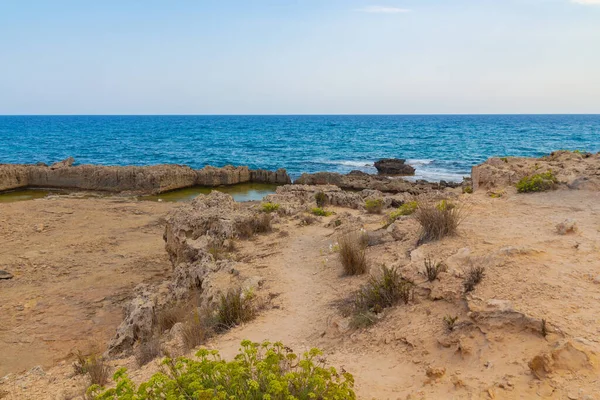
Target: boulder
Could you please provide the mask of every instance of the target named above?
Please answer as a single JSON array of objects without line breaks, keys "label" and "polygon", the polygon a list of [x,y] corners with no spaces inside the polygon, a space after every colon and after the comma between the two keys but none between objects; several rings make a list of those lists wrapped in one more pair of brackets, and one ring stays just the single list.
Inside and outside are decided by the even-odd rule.
[{"label": "boulder", "polygon": [[402,175],[406,176],[415,174],[415,168],[405,163],[405,159],[382,159],[375,162],[375,167],[380,175]]},{"label": "boulder", "polygon": [[50,166],[50,169],[55,170],[53,169],[67,168],[72,166],[75,161],[73,157],[68,157],[68,158],[58,162],[54,163]]}]

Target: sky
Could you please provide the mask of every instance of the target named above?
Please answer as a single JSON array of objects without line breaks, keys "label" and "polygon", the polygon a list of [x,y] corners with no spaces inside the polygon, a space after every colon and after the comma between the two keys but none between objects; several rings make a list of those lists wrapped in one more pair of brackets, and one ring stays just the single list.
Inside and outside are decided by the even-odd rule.
[{"label": "sky", "polygon": [[195,0],[109,0],[95,1],[65,0],[1,0],[0,5],[0,114],[359,114],[600,113],[600,0]]}]

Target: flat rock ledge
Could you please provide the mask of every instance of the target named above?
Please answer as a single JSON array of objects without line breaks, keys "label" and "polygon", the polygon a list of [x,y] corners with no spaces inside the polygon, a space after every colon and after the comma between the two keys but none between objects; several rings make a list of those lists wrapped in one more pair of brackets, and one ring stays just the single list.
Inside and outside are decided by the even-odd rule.
[{"label": "flat rock ledge", "polygon": [[157,194],[173,190],[196,186],[206,186],[211,187],[244,183],[256,183],[289,184],[291,180],[284,168],[276,171],[258,170],[252,170],[244,166],[227,166],[220,168],[208,166],[198,170],[183,165],[126,166],[73,165],[73,158],[69,158],[60,162],[48,166],[44,164],[28,165],[10,164],[0,164],[0,191],[30,188],[57,188],[115,192],[128,192],[134,194]]}]

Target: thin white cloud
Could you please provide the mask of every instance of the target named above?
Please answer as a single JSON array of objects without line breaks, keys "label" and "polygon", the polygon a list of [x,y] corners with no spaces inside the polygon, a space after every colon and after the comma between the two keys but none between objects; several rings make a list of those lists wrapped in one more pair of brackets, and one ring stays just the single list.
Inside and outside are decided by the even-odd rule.
[{"label": "thin white cloud", "polygon": [[[366,6],[368,7],[361,8],[356,10],[356,11],[368,13],[381,13],[388,14],[405,13],[410,11],[410,10],[402,8],[385,6]],[[587,0],[588,1],[600,1],[600,0]]]},{"label": "thin white cloud", "polygon": [[600,0],[571,0],[571,2],[584,5],[600,5]]}]

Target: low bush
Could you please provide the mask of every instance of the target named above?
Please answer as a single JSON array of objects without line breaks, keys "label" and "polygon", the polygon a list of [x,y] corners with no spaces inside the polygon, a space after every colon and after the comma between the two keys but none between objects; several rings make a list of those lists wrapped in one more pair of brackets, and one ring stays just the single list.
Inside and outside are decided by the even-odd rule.
[{"label": "low bush", "polygon": [[351,319],[349,325],[351,329],[364,329],[369,327],[375,324],[378,319],[377,315],[370,311],[359,311],[353,314]]},{"label": "low bush", "polygon": [[277,203],[266,202],[261,204],[262,211],[266,213],[270,213],[278,211],[280,207],[281,206]]},{"label": "low bush", "polygon": [[383,206],[384,204],[382,199],[367,199],[365,202],[365,208],[368,213],[375,214],[379,214],[382,212]]},{"label": "low bush", "polygon": [[359,275],[367,272],[367,264],[366,251],[367,245],[364,239],[364,235],[359,232],[353,232],[351,233],[346,233],[338,238],[339,256],[345,275]]},{"label": "low bush", "polygon": [[317,220],[315,217],[315,216],[308,214],[302,214],[300,217],[300,221],[302,225],[312,225]]},{"label": "low bush", "polygon": [[464,186],[462,190],[464,194],[465,193],[467,194],[471,194],[473,193],[473,189],[472,186]]},{"label": "low bush", "polygon": [[224,331],[248,321],[252,320],[256,315],[255,297],[253,293],[249,291],[244,292],[240,289],[231,290],[225,294],[221,294],[216,312],[216,326],[217,331]]},{"label": "low bush", "polygon": [[73,365],[75,373],[79,375],[89,375],[91,385],[98,385],[102,386],[106,384],[110,376],[110,370],[109,366],[105,364],[103,358],[94,354],[86,357],[80,351],[75,354],[76,360]]},{"label": "low bush", "polygon": [[384,265],[382,267],[380,276],[370,276],[368,282],[360,288],[356,295],[354,303],[354,308],[357,313],[371,312],[376,314],[382,312],[384,308],[391,307],[403,301],[406,305],[410,300],[412,295],[414,284],[413,282],[402,277],[395,268],[389,268]]},{"label": "low bush", "polygon": [[439,262],[435,262],[429,258],[425,258],[424,263],[425,270],[421,273],[426,277],[429,282],[435,281],[438,277],[439,273],[445,271],[446,267],[444,263]]},{"label": "low bush", "polygon": [[120,369],[114,376],[116,388],[104,389],[98,386],[90,387],[90,392],[97,400],[130,399],[142,400],[163,398],[168,399],[196,399],[200,400],[219,399],[261,399],[280,400],[295,399],[302,400],[317,399],[326,400],[357,399],[353,390],[354,380],[351,374],[344,372],[340,374],[332,367],[327,367],[322,357],[322,352],[317,349],[312,349],[299,357],[292,350],[280,343],[253,343],[249,341],[242,341],[240,353],[231,361],[227,362],[219,356],[218,351],[202,349],[196,353],[197,359],[181,358],[174,360],[168,359],[164,361],[165,368],[137,387],[128,377],[125,369]]},{"label": "low bush", "polygon": [[418,203],[415,201],[411,201],[403,204],[397,209],[393,211],[388,214],[388,224],[392,223],[402,216],[407,216],[413,214],[418,208]]},{"label": "low bush", "polygon": [[317,207],[316,208],[312,208],[311,211],[312,214],[318,216],[324,216],[324,217],[332,215],[333,213],[329,211],[324,210],[323,208]]},{"label": "low bush", "polygon": [[481,266],[471,267],[467,272],[464,279],[463,285],[466,293],[470,292],[474,289],[476,285],[480,283],[485,275],[485,267]]},{"label": "low bush", "polygon": [[315,199],[317,207],[322,208],[327,204],[327,197],[324,192],[320,191],[316,193],[315,194]]},{"label": "low bush", "polygon": [[420,203],[415,215],[415,219],[421,224],[421,230],[419,242],[422,243],[437,240],[456,234],[458,227],[465,217],[464,208],[445,201],[436,204],[432,203]]},{"label": "low bush", "polygon": [[516,185],[517,190],[519,193],[538,192],[550,190],[554,188],[558,182],[552,171],[549,171],[544,173],[527,176],[521,179]]}]

